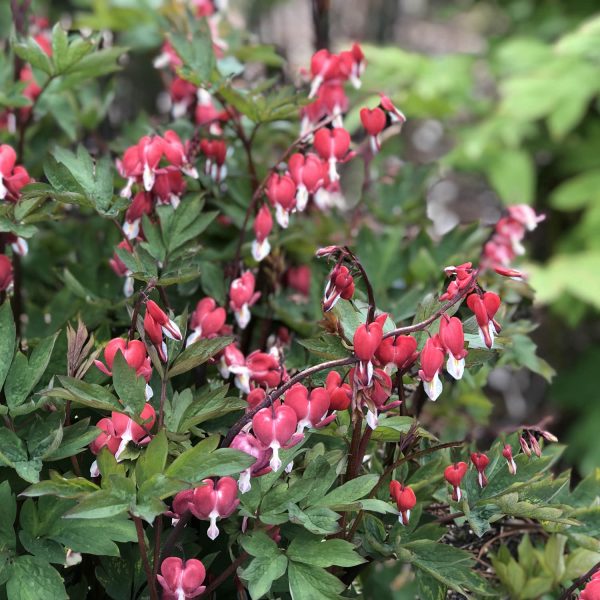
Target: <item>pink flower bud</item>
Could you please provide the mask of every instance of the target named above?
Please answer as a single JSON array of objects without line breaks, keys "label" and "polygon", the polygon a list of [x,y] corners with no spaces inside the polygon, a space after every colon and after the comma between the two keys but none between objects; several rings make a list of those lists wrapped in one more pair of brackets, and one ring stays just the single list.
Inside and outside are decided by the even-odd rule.
[{"label": "pink flower bud", "polygon": [[462,496],[460,486],[462,479],[466,473],[468,467],[466,463],[461,461],[448,466],[444,472],[444,476],[447,482],[453,487],[452,500],[456,502],[460,501]]},{"label": "pink flower bud", "polygon": [[506,459],[508,468],[510,474],[515,475],[517,471],[517,467],[515,462],[513,458],[512,451],[510,444],[506,444],[503,449],[502,454],[505,459]]},{"label": "pink flower bud", "polygon": [[464,372],[465,358],[468,353],[464,348],[465,341],[462,322],[456,317],[449,318],[445,313],[440,320],[439,337],[441,344],[448,354],[448,359],[446,367],[447,371],[453,378],[457,380],[461,379]]},{"label": "pink flower bud", "polygon": [[104,350],[104,357],[106,362],[106,366],[99,360],[93,361],[97,368],[107,375],[112,376],[112,368],[115,356],[118,351],[122,353],[127,363],[131,368],[135,369],[138,376],[142,376],[149,382],[152,372],[149,356],[147,356],[146,347],[140,340],[131,340],[128,342],[122,338],[114,338],[109,341]]},{"label": "pink flower bud", "polygon": [[471,453],[471,460],[476,469],[478,473],[478,482],[481,488],[485,487],[488,482],[487,478],[485,474],[485,470],[488,465],[490,461],[486,454],[482,453]]},{"label": "pink flower bud", "polygon": [[392,480],[389,485],[391,497],[396,504],[399,512],[400,511],[399,522],[407,527],[409,524],[410,513],[416,504],[416,496],[412,488],[401,483],[395,480]]},{"label": "pink flower bud", "polygon": [[467,304],[475,315],[482,340],[488,348],[492,348],[494,337],[501,329],[499,324],[494,320],[494,316],[500,307],[501,301],[498,295],[492,292],[486,292],[481,296],[476,293],[470,294],[467,298]]},{"label": "pink flower bud", "polygon": [[237,498],[237,483],[232,477],[221,477],[215,485],[212,479],[203,479],[203,485],[194,489],[193,496],[193,501],[190,507],[191,513],[199,519],[211,521],[207,533],[209,538],[213,540],[218,536],[219,531],[216,525],[217,519],[221,519],[229,517],[235,510],[240,502]]},{"label": "pink flower bud", "polygon": [[386,113],[386,114],[390,119],[392,123],[403,123],[406,121],[406,117],[393,103],[390,98],[380,92],[380,106]]},{"label": "pink flower bud", "polygon": [[168,361],[166,344],[163,339],[163,331],[158,322],[154,320],[149,311],[146,311],[144,319],[144,330],[148,338],[157,351],[161,361],[165,363]]},{"label": "pink flower bud", "polygon": [[146,308],[153,318],[162,328],[164,335],[175,340],[181,340],[182,338],[181,332],[177,324],[172,320],[168,316],[153,300],[147,300]]},{"label": "pink flower bud", "polygon": [[167,557],[161,564],[161,574],[157,575],[157,579],[163,589],[162,600],[182,600],[195,598],[204,592],[205,588],[202,584],[206,576],[206,572],[202,562],[196,559],[190,559],[184,562],[179,557]]},{"label": "pink flower bud", "polygon": [[330,311],[335,305],[340,298],[347,300],[351,299],[354,294],[355,288],[353,277],[348,268],[338,264],[332,269],[325,289],[323,301],[323,308],[324,312]]}]

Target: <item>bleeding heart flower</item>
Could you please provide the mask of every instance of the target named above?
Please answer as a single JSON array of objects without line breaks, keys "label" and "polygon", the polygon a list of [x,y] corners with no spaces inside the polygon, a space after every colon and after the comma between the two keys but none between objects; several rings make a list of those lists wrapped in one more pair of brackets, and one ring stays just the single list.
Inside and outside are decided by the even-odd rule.
[{"label": "bleeding heart flower", "polygon": [[261,295],[260,292],[255,292],[255,278],[251,271],[246,271],[238,278],[231,283],[229,297],[230,295],[230,307],[234,312],[238,325],[241,329],[245,329],[251,318],[249,307],[255,304]]},{"label": "bleeding heart flower", "polygon": [[376,358],[384,366],[391,364],[395,365],[400,370],[405,370],[409,368],[418,356],[416,339],[409,335],[402,335],[383,339],[376,351]]},{"label": "bleeding heart flower", "polygon": [[489,349],[493,347],[494,336],[500,332],[501,328],[494,317],[500,306],[501,302],[500,297],[496,294],[492,292],[486,292],[482,295],[475,293],[470,294],[467,298],[467,304],[475,315],[478,324],[480,335],[482,340]]},{"label": "bleeding heart flower", "polygon": [[176,323],[168,317],[168,316],[153,300],[148,300],[146,304],[146,310],[150,313],[153,318],[161,327],[164,334],[171,339],[178,340],[182,339],[181,331]]},{"label": "bleeding heart flower", "polygon": [[381,146],[380,141],[380,135],[386,125],[386,116],[384,112],[381,108],[377,107],[373,109],[362,108],[360,112],[360,118],[363,126],[370,137],[371,148],[374,155],[379,151]]},{"label": "bleeding heart flower", "polygon": [[107,447],[111,454],[115,455],[118,450],[121,443],[121,438],[116,434],[113,422],[111,418],[105,417],[96,423],[96,427],[102,430],[98,437],[90,443],[90,449],[93,454],[97,455],[103,447]]},{"label": "bleeding heart flower", "polygon": [[271,248],[268,237],[272,230],[273,226],[273,219],[269,207],[265,204],[263,204],[256,216],[254,223],[255,239],[252,244],[252,257],[258,262],[262,261],[265,257],[269,255]]},{"label": "bleeding heart flower", "polygon": [[7,199],[16,202],[19,198],[21,188],[32,181],[28,173],[24,167],[15,165],[17,157],[15,150],[9,145],[3,143],[0,147],[0,200]]},{"label": "bleeding heart flower", "polygon": [[438,336],[436,335],[427,340],[421,352],[420,358],[421,368],[418,373],[423,383],[425,391],[429,398],[434,401],[438,398],[442,391],[442,383],[439,377],[439,373],[442,367],[444,360],[444,353]]},{"label": "bleeding heart flower", "polygon": [[486,454],[482,453],[471,453],[471,460],[476,469],[478,473],[478,482],[480,487],[482,488],[486,486],[488,482],[485,471],[490,461]]},{"label": "bleeding heart flower", "polygon": [[289,214],[295,210],[296,206],[296,185],[294,181],[290,176],[273,173],[269,179],[266,188],[266,194],[273,207],[275,208],[277,223],[284,229],[288,227],[289,221]]},{"label": "bleeding heart flower", "polygon": [[259,385],[264,385],[270,388],[274,388],[278,386],[282,379],[282,366],[276,357],[272,354],[258,351],[253,351],[246,359],[246,366],[249,372],[250,379]]},{"label": "bleeding heart flower", "polygon": [[369,385],[371,381],[373,370],[372,360],[383,338],[383,325],[388,315],[384,313],[378,317],[371,323],[359,325],[355,331],[353,338],[354,353],[360,361],[357,371],[357,375],[364,385]]},{"label": "bleeding heart flower", "polygon": [[448,358],[446,366],[447,371],[453,378],[457,380],[461,379],[464,372],[465,358],[468,353],[464,348],[464,335],[462,322],[456,317],[449,318],[445,313],[440,320],[439,334],[439,338],[444,348],[448,354]]},{"label": "bleeding heart flower", "polygon": [[117,460],[126,447],[130,440],[139,445],[145,445],[150,442],[151,438],[150,430],[152,429],[156,421],[156,413],[153,407],[148,403],[146,403],[140,415],[143,426],[137,423],[125,414],[113,411],[111,414],[111,418],[114,428],[114,434],[122,440],[115,455]]},{"label": "bleeding heart flower", "polygon": [[128,342],[122,338],[114,338],[109,341],[104,350],[104,357],[106,362],[106,366],[99,360],[93,361],[97,368],[107,375],[112,376],[112,368],[115,356],[118,351],[122,353],[127,363],[131,368],[135,369],[138,376],[143,376],[147,382],[151,379],[152,371],[150,360],[147,354],[145,345],[139,340],[131,340]]},{"label": "bleeding heart flower", "polygon": [[297,428],[298,419],[295,412],[290,406],[280,405],[281,406],[264,408],[257,412],[252,419],[252,428],[257,439],[265,446],[272,449],[272,456],[270,462],[270,466],[274,471],[278,471],[282,465],[279,455],[279,449],[290,447],[299,442],[303,436],[298,434],[294,435]]},{"label": "bleeding heart flower", "polygon": [[321,49],[313,54],[310,67],[312,78],[311,86],[308,98],[314,97],[318,91],[323,81],[334,77],[338,74],[339,62],[339,56],[332,54],[326,49]]},{"label": "bleeding heart flower", "polygon": [[324,184],[323,164],[320,158],[316,154],[309,153],[305,156],[300,153],[295,153],[288,159],[288,167],[291,177],[296,185],[296,209],[301,212],[305,209],[310,194],[314,194],[320,186]]},{"label": "bleeding heart flower", "polygon": [[516,475],[517,470],[517,466],[514,460],[510,444],[506,444],[502,451],[502,456],[506,459],[508,468],[510,474]]},{"label": "bleeding heart flower", "polygon": [[452,500],[456,502],[461,501],[462,494],[460,486],[462,479],[466,473],[468,468],[467,464],[461,461],[448,466],[444,472],[444,476],[447,482],[453,487]]},{"label": "bleeding heart flower", "polygon": [[410,512],[413,509],[417,502],[415,494],[412,488],[401,483],[393,479],[390,483],[390,493],[392,498],[396,503],[399,513],[400,511],[399,522],[405,526],[409,525]]},{"label": "bleeding heart flower", "polygon": [[313,145],[320,157],[324,160],[328,161],[329,167],[329,178],[332,183],[340,179],[336,168],[336,164],[347,159],[351,140],[350,135],[345,129],[341,128],[327,129],[329,128],[321,128],[315,134]]},{"label": "bleeding heart flower", "polygon": [[168,359],[167,354],[167,347],[165,342],[163,339],[162,329],[157,321],[156,322],[149,311],[146,311],[143,324],[144,324],[144,330],[147,337],[155,348],[162,362],[167,363]]},{"label": "bleeding heart flower", "polygon": [[209,339],[214,337],[218,334],[225,324],[226,318],[226,310],[222,307],[218,307],[216,301],[210,297],[205,297],[198,302],[194,311],[191,316],[190,327],[193,331],[188,338],[186,342],[186,347],[193,343],[199,339]]},{"label": "bleeding heart flower", "polygon": [[328,410],[330,405],[330,399],[328,391],[323,387],[314,388],[310,393],[304,385],[297,383],[286,392],[284,400],[284,404],[291,407],[294,411],[298,420],[297,429],[297,433],[302,433],[306,427],[319,427]]},{"label": "bleeding heart flower", "polygon": [[195,598],[204,592],[205,586],[201,585],[205,579],[206,573],[205,568],[201,561],[194,559],[190,559],[184,562],[181,558],[175,557],[167,557],[161,564],[161,574],[157,575],[157,579],[163,589],[162,600],[183,600]]},{"label": "bleeding heart flower", "polygon": [[323,302],[323,311],[328,312],[333,308],[340,298],[347,300],[351,299],[354,295],[355,287],[353,277],[348,268],[338,264],[333,268],[331,272],[325,288]]},{"label": "bleeding heart flower", "polygon": [[241,451],[255,458],[255,463],[250,467],[241,472],[238,481],[238,487],[242,495],[251,489],[251,477],[260,476],[270,472],[269,461],[273,451],[266,447],[250,433],[242,431],[233,440],[230,447]]},{"label": "bleeding heart flower", "polygon": [[239,499],[237,499],[237,483],[232,477],[221,477],[215,486],[213,479],[203,479],[203,485],[194,489],[193,496],[193,501],[190,507],[191,513],[199,519],[211,521],[207,533],[208,537],[213,540],[218,536],[219,531],[216,525],[217,519],[221,519],[229,517],[235,510],[239,504]]},{"label": "bleeding heart flower", "polygon": [[352,389],[348,383],[342,383],[342,376],[337,371],[330,371],[327,377],[325,386],[330,396],[330,409],[336,411],[341,410],[345,410],[350,406],[352,399]]}]

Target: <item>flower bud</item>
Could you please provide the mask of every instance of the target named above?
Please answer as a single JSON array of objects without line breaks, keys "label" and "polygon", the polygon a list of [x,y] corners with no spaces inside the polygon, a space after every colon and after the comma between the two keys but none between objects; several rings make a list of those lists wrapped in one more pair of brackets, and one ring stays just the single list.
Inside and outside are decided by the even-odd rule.
[{"label": "flower bud", "polygon": [[409,524],[410,513],[416,504],[416,497],[412,487],[406,486],[395,480],[390,481],[390,493],[392,498],[396,503],[399,513],[400,511],[399,522],[407,527]]},{"label": "flower bud", "polygon": [[467,471],[467,464],[463,461],[447,466],[444,472],[444,476],[447,482],[453,487],[452,498],[453,501],[457,502],[461,500],[462,494],[460,486],[462,480]]}]

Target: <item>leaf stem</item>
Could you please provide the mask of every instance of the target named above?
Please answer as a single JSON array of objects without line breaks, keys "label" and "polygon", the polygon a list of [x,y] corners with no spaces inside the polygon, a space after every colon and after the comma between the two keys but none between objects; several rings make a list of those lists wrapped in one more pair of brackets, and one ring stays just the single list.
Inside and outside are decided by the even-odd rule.
[{"label": "leaf stem", "polygon": [[152,569],[149,562],[147,549],[144,538],[144,531],[142,522],[140,517],[138,517],[131,515],[135,525],[138,539],[138,545],[143,566],[146,576],[149,591],[151,600],[159,600]]}]

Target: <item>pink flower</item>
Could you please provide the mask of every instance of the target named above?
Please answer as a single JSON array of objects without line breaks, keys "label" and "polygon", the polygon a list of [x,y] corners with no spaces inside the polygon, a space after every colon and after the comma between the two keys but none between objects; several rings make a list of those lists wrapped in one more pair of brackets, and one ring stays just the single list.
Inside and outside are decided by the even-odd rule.
[{"label": "pink flower", "polygon": [[421,352],[420,358],[421,368],[418,373],[423,383],[425,391],[429,398],[434,401],[438,398],[442,391],[442,384],[439,375],[441,369],[444,361],[444,353],[438,336],[436,335],[427,340]]},{"label": "pink flower", "polygon": [[13,281],[13,268],[12,263],[8,257],[4,254],[0,254],[0,292],[4,292],[12,285]]},{"label": "pink flower", "polygon": [[409,525],[410,512],[413,509],[417,502],[415,494],[412,488],[401,483],[393,479],[390,483],[390,493],[392,498],[396,504],[399,512],[399,522],[405,526]]},{"label": "pink flower", "polygon": [[444,472],[444,476],[447,482],[453,487],[452,498],[453,501],[457,502],[461,500],[462,494],[460,486],[462,480],[467,471],[468,465],[463,461],[447,466]]},{"label": "pink flower", "polygon": [[214,181],[219,182],[223,180],[226,177],[227,171],[225,164],[227,150],[225,142],[221,140],[210,140],[202,139],[200,146],[202,153],[206,156],[205,171],[206,175],[209,175]]},{"label": "pink flower", "polygon": [[335,371],[331,371],[327,376],[325,386],[330,396],[330,409],[334,411],[345,410],[349,407],[352,399],[352,390],[349,384],[343,383],[341,375]]},{"label": "pink flower", "polygon": [[398,109],[393,103],[390,98],[380,92],[380,108],[384,110],[387,116],[392,123],[402,123],[406,122],[406,117],[403,112]]},{"label": "pink flower", "polygon": [[290,388],[285,394],[284,405],[291,407],[294,411],[298,420],[297,429],[297,433],[302,433],[305,428],[318,428],[324,425],[324,418],[330,406],[330,399],[328,391],[324,388],[320,387],[315,388],[309,392],[304,385],[297,383]]},{"label": "pink flower", "polygon": [[273,228],[273,219],[269,207],[264,203],[258,211],[254,221],[254,225],[255,239],[252,244],[252,257],[258,262],[262,261],[265,257],[269,255],[271,248],[268,238]]},{"label": "pink flower", "polygon": [[115,455],[119,448],[121,443],[121,438],[116,435],[113,422],[111,418],[106,417],[96,423],[96,427],[102,430],[98,437],[90,443],[90,449],[93,454],[97,455],[103,447],[107,447],[111,454]]},{"label": "pink flower", "polygon": [[298,420],[295,412],[290,406],[280,405],[281,406],[264,408],[257,412],[252,419],[252,428],[257,439],[265,446],[272,449],[272,456],[270,462],[271,468],[275,471],[279,470],[282,464],[279,455],[279,448],[288,448],[299,442],[304,437],[300,434],[296,434]]},{"label": "pink flower", "polygon": [[257,350],[251,353],[246,359],[246,368],[248,368],[250,380],[255,382],[260,385],[264,385],[270,388],[274,388],[278,386],[282,379],[282,368],[277,358],[273,354],[261,352]]},{"label": "pink flower", "polygon": [[302,265],[295,267],[290,267],[287,271],[285,277],[287,285],[303,296],[307,297],[310,293],[311,279],[311,273],[310,268],[306,265]]},{"label": "pink flower", "polygon": [[296,209],[296,185],[293,179],[288,175],[282,175],[273,173],[268,181],[266,189],[266,194],[275,210],[277,223],[284,229],[288,227],[289,221],[289,214]]},{"label": "pink flower", "polygon": [[163,589],[162,600],[182,600],[195,598],[204,592],[206,588],[202,584],[206,576],[206,572],[202,562],[196,559],[190,559],[184,562],[181,558],[175,557],[168,557],[161,563],[161,574],[157,575],[157,579]]},{"label": "pink flower", "polygon": [[0,147],[0,200],[7,198],[12,201],[18,201],[21,188],[32,181],[29,175],[25,168],[21,166],[15,166],[17,156],[15,150],[9,145],[3,143]]},{"label": "pink flower", "polygon": [[376,356],[379,362],[384,366],[391,364],[395,365],[398,369],[403,370],[408,369],[418,356],[416,339],[411,336],[407,335],[402,335],[383,339],[376,351]]},{"label": "pink flower", "polygon": [[93,361],[97,368],[107,375],[112,376],[112,367],[116,353],[120,351],[123,355],[128,365],[132,368],[136,370],[136,374],[145,378],[148,383],[152,374],[151,364],[144,345],[140,340],[131,340],[128,342],[122,338],[114,338],[109,341],[104,350],[104,357],[107,365],[98,360]]},{"label": "pink flower", "polygon": [[476,469],[478,473],[478,482],[480,487],[482,488],[486,486],[488,482],[485,471],[490,461],[487,455],[483,453],[471,453],[471,460]]},{"label": "pink flower", "polygon": [[251,489],[251,477],[259,476],[271,471],[271,469],[268,465],[272,453],[270,449],[266,447],[250,433],[241,431],[233,440],[230,447],[241,451],[255,458],[255,463],[245,470],[241,472],[238,482],[238,487],[242,495]]},{"label": "pink flower", "polygon": [[295,153],[288,159],[288,167],[290,175],[296,185],[296,209],[301,212],[305,209],[310,194],[314,194],[317,190],[324,182],[323,164],[320,158],[316,154],[309,153],[305,156],[300,153]]},{"label": "pink flower", "polygon": [[159,307],[157,303],[149,299],[146,304],[146,312],[150,314],[154,321],[158,323],[164,335],[170,339],[181,340],[182,338],[181,332],[177,324]]},{"label": "pink flower", "polygon": [[365,107],[361,109],[360,114],[361,123],[370,137],[371,147],[373,154],[376,154],[380,149],[380,135],[386,125],[386,116],[383,110],[378,107],[371,109]]},{"label": "pink flower", "polygon": [[193,496],[193,501],[190,503],[189,508],[195,517],[202,520],[209,520],[210,524],[207,533],[209,538],[213,540],[218,536],[219,531],[216,525],[217,519],[221,519],[229,517],[235,510],[239,504],[239,499],[237,499],[237,483],[232,477],[222,477],[218,479],[216,486],[212,479],[203,479],[203,485],[194,489]]},{"label": "pink flower", "polygon": [[465,343],[462,322],[456,317],[449,318],[445,313],[440,320],[439,334],[439,338],[443,347],[448,354],[448,360],[446,366],[447,371],[453,378],[457,380],[461,379],[464,372],[465,358],[468,353],[464,348]]},{"label": "pink flower", "polygon": [[255,278],[251,271],[247,271],[242,274],[240,278],[233,280],[230,287],[230,306],[234,313],[238,325],[241,329],[245,329],[249,322],[251,317],[249,308],[256,303],[260,296],[260,292],[255,292]]},{"label": "pink flower", "polygon": [[514,460],[510,444],[506,444],[502,451],[502,456],[506,459],[508,468],[510,474],[515,475],[517,471],[517,466]]},{"label": "pink flower", "polygon": [[578,600],[600,600],[600,571],[597,571],[593,576],[581,593]]},{"label": "pink flower", "polygon": [[210,297],[205,297],[198,302],[194,311],[191,317],[190,327],[193,331],[188,337],[186,343],[186,347],[193,343],[199,339],[208,339],[216,337],[225,324],[226,318],[226,310],[222,307],[218,307],[216,301]]},{"label": "pink flower", "polygon": [[313,144],[316,151],[322,159],[328,161],[329,167],[329,178],[332,183],[340,179],[336,166],[338,162],[343,162],[349,158],[350,136],[347,130],[340,128],[329,129],[327,128],[321,128],[316,132]]},{"label": "pink flower", "polygon": [[383,325],[388,315],[384,313],[371,323],[359,325],[355,331],[353,339],[354,353],[360,361],[356,371],[356,375],[362,384],[367,387],[370,384],[373,372],[373,366],[372,361],[379,346],[383,338]]},{"label": "pink flower", "polygon": [[325,288],[323,302],[323,311],[328,312],[333,308],[340,298],[347,300],[352,298],[354,294],[355,288],[353,277],[348,268],[338,264],[333,268],[331,272]]},{"label": "pink flower", "polygon": [[496,294],[492,292],[486,292],[481,295],[476,293],[470,294],[467,298],[467,305],[474,312],[477,322],[481,338],[484,343],[488,348],[492,348],[495,334],[499,333],[501,329],[500,325],[495,321],[494,317],[500,306],[501,302],[500,297]]}]

